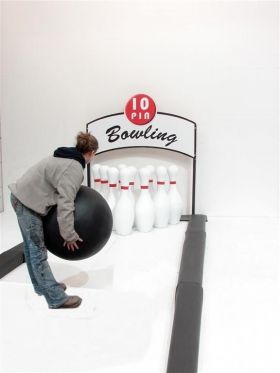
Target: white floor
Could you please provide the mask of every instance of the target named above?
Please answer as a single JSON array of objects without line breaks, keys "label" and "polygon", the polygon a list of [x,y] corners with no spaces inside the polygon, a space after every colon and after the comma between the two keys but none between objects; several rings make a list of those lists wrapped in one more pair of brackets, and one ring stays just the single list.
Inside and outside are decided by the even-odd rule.
[{"label": "white floor", "polygon": [[[2,372],[81,372],[85,371],[97,373],[161,373],[166,371],[174,308],[174,298],[186,222],[163,230],[158,229],[146,235],[136,232],[124,238],[113,234],[105,248],[99,253],[88,260],[76,262],[67,262],[50,254],[49,261],[56,277],[68,285],[68,293],[81,295],[83,299],[81,307],[75,310],[49,310],[43,298],[35,295],[32,291],[25,266],[21,266],[0,281],[1,303],[1,326],[0,347]],[[279,220],[266,218],[208,218],[206,251],[204,270],[204,293],[198,373],[280,373],[279,352],[279,283],[278,278]],[[13,214],[8,213],[0,214],[2,251],[19,242],[20,237]]]}]

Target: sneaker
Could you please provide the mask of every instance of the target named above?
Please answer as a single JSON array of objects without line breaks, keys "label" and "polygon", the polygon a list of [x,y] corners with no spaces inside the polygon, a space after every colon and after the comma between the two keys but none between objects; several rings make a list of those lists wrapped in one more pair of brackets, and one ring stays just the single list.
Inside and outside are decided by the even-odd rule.
[{"label": "sneaker", "polygon": [[56,308],[62,308],[75,308],[79,306],[81,304],[82,300],[83,299],[78,296],[68,296],[70,297],[66,300],[67,301],[60,306]]}]

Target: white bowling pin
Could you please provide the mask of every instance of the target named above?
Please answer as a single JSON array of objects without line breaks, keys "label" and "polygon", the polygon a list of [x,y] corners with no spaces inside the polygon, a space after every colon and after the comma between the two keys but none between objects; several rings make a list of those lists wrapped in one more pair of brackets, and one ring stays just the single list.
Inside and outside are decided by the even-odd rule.
[{"label": "white bowling pin", "polygon": [[[137,172],[137,168],[133,166],[129,166],[128,168],[129,172],[129,196],[133,203],[134,209],[135,211],[135,179]],[[134,221],[133,226],[134,228],[135,222],[135,221]]]},{"label": "white bowling pin", "polygon": [[134,191],[135,179],[137,172],[137,168],[133,166],[129,166],[128,168],[129,172],[129,193],[130,197],[133,201],[134,204],[135,202]]},{"label": "white bowling pin", "polygon": [[[113,215],[114,215],[114,209],[117,201],[118,195],[117,189],[119,176],[119,172],[117,168],[113,167],[109,167],[108,172],[109,191],[108,194],[107,199],[107,203],[108,203]],[[113,220],[113,231],[115,228],[115,223]]]},{"label": "white bowling pin", "polygon": [[155,196],[156,190],[154,185],[155,173],[155,167],[152,165],[148,165],[146,166],[149,170],[149,191],[152,198]]},{"label": "white bowling pin", "polygon": [[135,221],[137,230],[141,232],[147,232],[151,231],[154,223],[155,217],[155,211],[154,204],[149,191],[149,182],[150,170],[146,167],[139,169],[140,179],[140,186],[141,190],[140,195],[136,203],[135,210]]},{"label": "white bowling pin", "polygon": [[168,194],[170,206],[169,223],[170,224],[175,224],[179,223],[182,214],[183,208],[183,204],[182,199],[177,188],[177,184],[176,179],[177,179],[178,167],[175,165],[170,165],[168,168],[169,179],[170,187]]},{"label": "white bowling pin", "polygon": [[102,165],[101,164],[100,169],[101,185],[100,194],[106,199],[108,195],[108,173],[107,175],[108,169],[109,167],[106,165]]},{"label": "white bowling pin", "polygon": [[169,210],[170,208],[169,203],[169,199],[167,194],[166,189],[167,172],[166,167],[160,166],[156,168],[157,182],[157,191],[154,198],[155,214],[155,219],[154,226],[158,228],[163,228],[167,226],[168,226],[169,218]]},{"label": "white bowling pin", "polygon": [[93,189],[94,189],[99,192],[101,187],[100,169],[100,164],[94,164],[92,167],[93,180],[94,184],[93,185]]},{"label": "white bowling pin", "polygon": [[115,224],[116,233],[120,235],[127,235],[131,233],[133,225],[134,219],[134,205],[131,198],[129,196],[129,170],[126,168],[122,168],[120,171],[120,176],[119,178],[121,182],[121,187],[120,196],[115,206],[113,218],[114,218]]},{"label": "white bowling pin", "polygon": [[[119,171],[119,176],[120,174],[121,169],[126,168],[127,168],[127,165],[123,163],[121,163],[117,165],[117,167]],[[121,182],[119,178],[118,184],[119,183],[118,187],[119,185],[119,195],[120,193]]]}]

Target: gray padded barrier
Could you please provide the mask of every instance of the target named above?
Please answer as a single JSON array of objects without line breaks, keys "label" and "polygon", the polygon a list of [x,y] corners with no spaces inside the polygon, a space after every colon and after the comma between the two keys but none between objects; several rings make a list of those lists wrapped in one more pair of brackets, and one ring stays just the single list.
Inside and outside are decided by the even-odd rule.
[{"label": "gray padded barrier", "polygon": [[203,294],[203,290],[200,285],[189,283],[180,283],[177,289],[175,309],[174,320],[170,346],[167,373],[197,373],[200,330],[201,316]]},{"label": "gray padded barrier", "polygon": [[205,231],[205,227],[207,220],[207,216],[205,215],[192,215],[190,219],[190,221],[188,225],[187,232],[192,231],[199,231],[197,232]]},{"label": "gray padded barrier", "polygon": [[22,243],[0,254],[0,278],[4,277],[6,275],[13,270],[23,263],[24,263],[23,243]]},{"label": "gray padded barrier", "polygon": [[179,274],[178,283],[183,282],[190,282],[197,283],[202,285],[203,271],[204,258],[206,237],[205,227],[207,219],[206,215],[193,215],[188,224],[187,230],[185,236],[185,240],[183,246],[182,255]]},{"label": "gray padded barrier", "polygon": [[206,233],[202,231],[201,232],[193,231],[187,232],[185,241],[183,246],[183,250],[179,274],[179,282],[190,282],[197,283],[202,285],[204,257],[206,236]]},{"label": "gray padded barrier", "polygon": [[193,215],[188,225],[185,237],[176,292],[174,317],[168,361],[167,373],[197,373],[199,345],[200,328],[203,297],[202,281],[203,275],[203,268],[206,238],[205,225],[207,218],[205,215]]}]

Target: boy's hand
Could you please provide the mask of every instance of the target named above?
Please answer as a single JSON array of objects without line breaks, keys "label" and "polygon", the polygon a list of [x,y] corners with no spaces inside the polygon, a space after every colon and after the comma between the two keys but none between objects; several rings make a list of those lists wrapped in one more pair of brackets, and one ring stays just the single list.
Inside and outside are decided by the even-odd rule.
[{"label": "boy's hand", "polygon": [[75,249],[79,249],[77,242],[79,241],[82,242],[84,241],[80,238],[79,237],[77,241],[65,241],[63,245],[64,247],[67,246],[67,249],[73,251],[75,251]]}]

